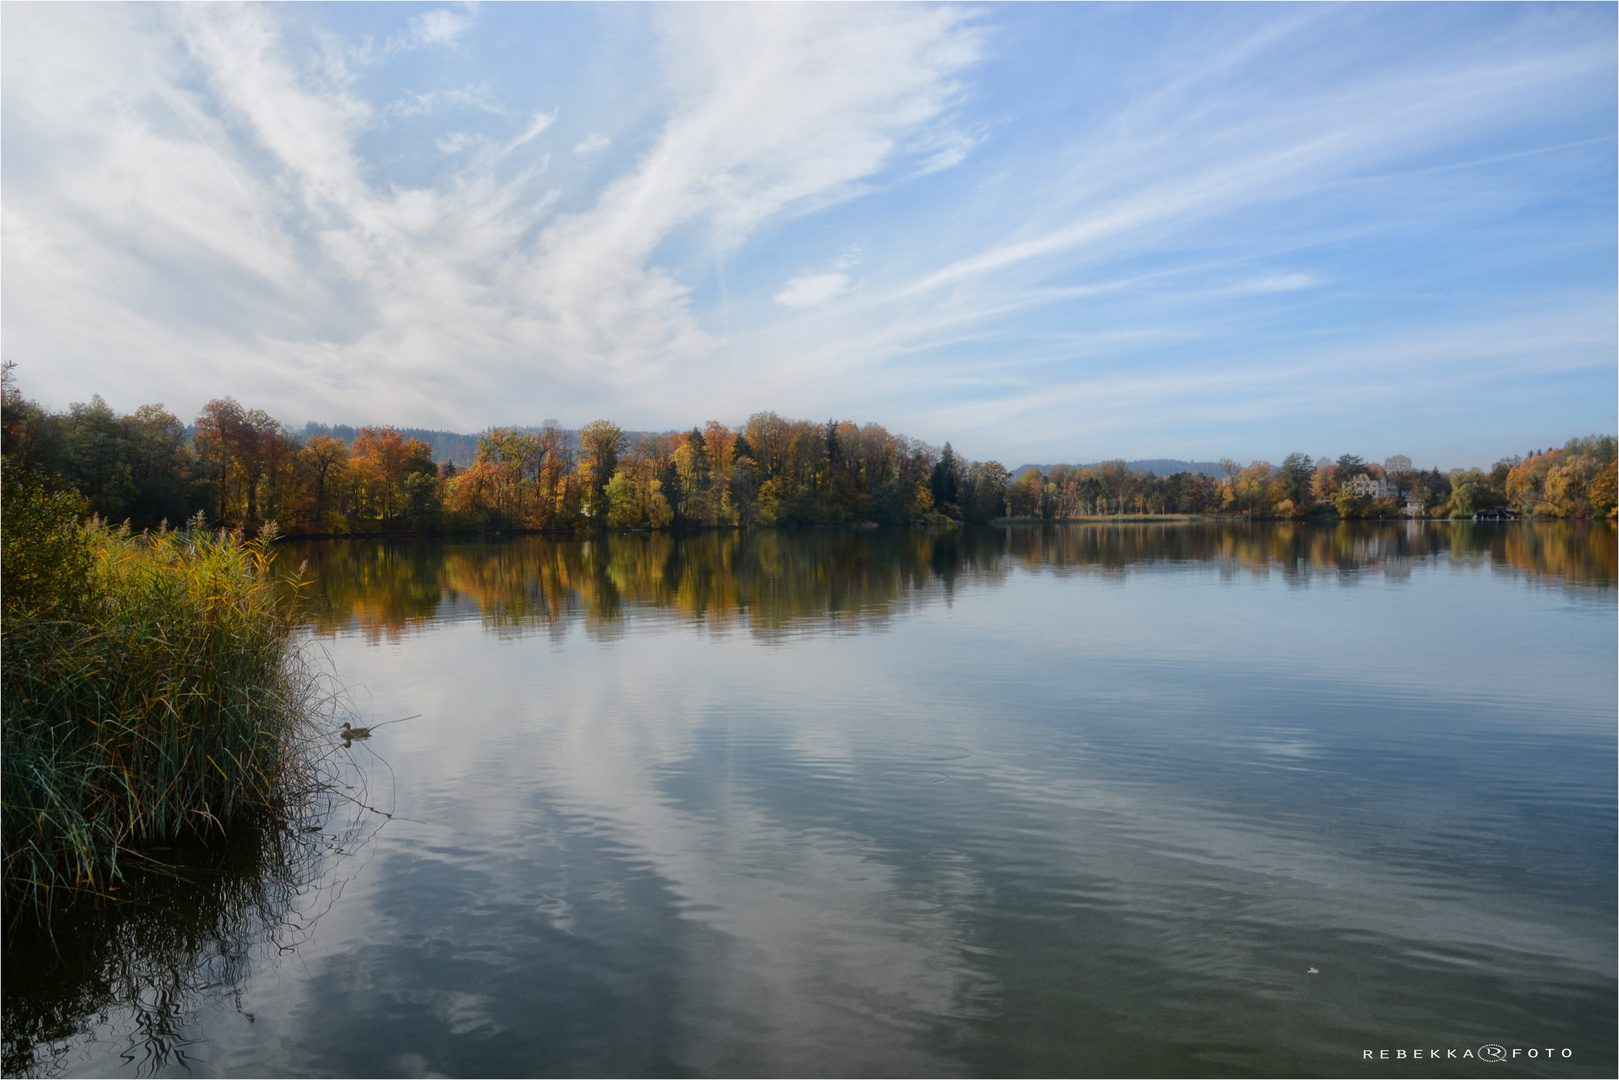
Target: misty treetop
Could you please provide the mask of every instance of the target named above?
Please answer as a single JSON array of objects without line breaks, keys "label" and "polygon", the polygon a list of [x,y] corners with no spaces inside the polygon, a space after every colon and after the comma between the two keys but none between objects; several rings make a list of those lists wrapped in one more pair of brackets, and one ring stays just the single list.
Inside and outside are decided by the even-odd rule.
[{"label": "misty treetop", "polygon": [[264,412],[225,398],[209,402],[190,427],[159,404],[120,416],[98,397],[53,414],[22,397],[7,368],[4,398],[4,451],[7,459],[55,475],[103,519],[146,527],[186,520],[200,509],[210,520],[253,530],[269,520],[290,534],[320,535],[508,529],[529,530],[973,522],[1005,517],[1056,519],[1117,515],[1216,514],[1289,518],[1326,514],[1348,517],[1469,516],[1496,506],[1519,514],[1562,517],[1612,516],[1615,504],[1615,439],[1597,435],[1498,462],[1489,470],[1422,471],[1401,455],[1376,465],[1349,454],[1334,460],[1293,453],[1280,464],[1221,462],[1222,477],[1182,471],[1165,477],[1132,471],[1124,462],[1028,469],[1015,479],[996,461],[973,462],[870,423],[793,421],[772,412],[758,412],[737,430],[714,420],[680,433],[631,435],[605,419],[568,432],[551,420],[538,428],[494,428],[478,436],[471,465],[436,462],[433,445],[391,426],[293,431]]}]

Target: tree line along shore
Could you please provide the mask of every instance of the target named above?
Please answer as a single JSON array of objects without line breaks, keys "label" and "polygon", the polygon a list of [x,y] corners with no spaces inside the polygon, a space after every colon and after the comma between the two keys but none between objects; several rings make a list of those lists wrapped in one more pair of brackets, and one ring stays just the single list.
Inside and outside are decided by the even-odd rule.
[{"label": "tree line along shore", "polygon": [[308,536],[525,530],[978,522],[1002,518],[1064,519],[1140,515],[1238,515],[1251,518],[1469,517],[1492,509],[1518,516],[1611,517],[1616,506],[1614,437],[1575,438],[1564,446],[1504,459],[1485,469],[1421,470],[1399,455],[1378,465],[1349,454],[1333,460],[1292,453],[1279,464],[1221,462],[1222,476],[1183,472],[1163,476],[1133,472],[1123,461],[1029,470],[1014,478],[998,461],[974,462],[868,423],[802,421],[761,411],[736,430],[714,421],[685,432],[633,438],[605,419],[568,432],[552,423],[538,429],[494,428],[478,436],[475,460],[464,467],[434,461],[433,447],[392,427],[359,427],[349,439],[320,434],[301,437],[266,413],[224,398],[209,402],[190,427],[158,404],[121,416],[98,399],[52,414],[23,398],[8,375],[4,404],[5,456],[56,478],[102,519],[143,528],[204,514],[210,523],[251,531],[272,520],[283,534]]}]

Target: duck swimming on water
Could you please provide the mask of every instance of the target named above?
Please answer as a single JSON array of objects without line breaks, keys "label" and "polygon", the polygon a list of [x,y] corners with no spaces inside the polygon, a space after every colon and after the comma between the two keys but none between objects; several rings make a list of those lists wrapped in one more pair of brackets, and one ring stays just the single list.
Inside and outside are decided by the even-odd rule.
[{"label": "duck swimming on water", "polygon": [[342,725],[341,735],[345,740],[354,739],[362,739],[369,738],[372,733],[372,727],[358,728],[353,728],[346,722]]}]

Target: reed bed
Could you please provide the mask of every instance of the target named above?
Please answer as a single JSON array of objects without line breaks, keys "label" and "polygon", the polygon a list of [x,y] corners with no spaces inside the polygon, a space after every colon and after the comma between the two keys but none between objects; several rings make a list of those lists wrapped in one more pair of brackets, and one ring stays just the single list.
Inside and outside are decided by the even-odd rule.
[{"label": "reed bed", "polygon": [[181,841],[163,854],[166,864],[134,860],[123,865],[118,904],[60,906],[49,921],[16,920],[5,937],[5,991],[0,1004],[0,1076],[53,1076],[86,1038],[127,1043],[126,1056],[137,1075],[154,1076],[185,1068],[194,1034],[188,1020],[207,998],[239,993],[260,960],[288,953],[308,939],[358,867],[340,868],[346,855],[364,844],[386,820],[351,794],[366,791],[365,776],[351,757],[332,748],[328,783],[282,803],[275,821],[233,828],[228,842]]},{"label": "reed bed", "polygon": [[[89,568],[73,601],[30,611],[8,607],[3,633],[3,873],[7,908],[51,908],[53,898],[114,895],[129,859],[143,859],[141,847],[185,837],[219,835],[246,819],[275,820],[290,799],[320,783],[316,737],[335,700],[327,681],[294,647],[290,601],[303,572],[277,572],[272,561],[273,524],[253,538],[204,528],[200,515],[186,529],[134,535],[92,520],[76,540],[89,555]],[[7,574],[25,563],[8,538]]]}]

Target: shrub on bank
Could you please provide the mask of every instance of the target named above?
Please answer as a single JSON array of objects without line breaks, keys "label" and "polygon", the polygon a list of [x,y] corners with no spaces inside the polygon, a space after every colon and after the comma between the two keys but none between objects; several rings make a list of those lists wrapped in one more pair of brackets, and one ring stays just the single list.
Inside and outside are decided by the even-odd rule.
[{"label": "shrub on bank", "polygon": [[187,530],[134,534],[99,523],[79,524],[72,499],[50,494],[42,481],[7,465],[4,496],[4,618],[0,641],[3,664],[3,865],[5,900],[43,902],[62,890],[105,893],[119,875],[119,859],[137,853],[140,845],[190,834],[218,833],[240,816],[270,810],[298,782],[299,747],[320,687],[298,664],[291,642],[289,593],[297,581],[272,572],[271,529],[252,540],[204,529],[199,516]]}]

